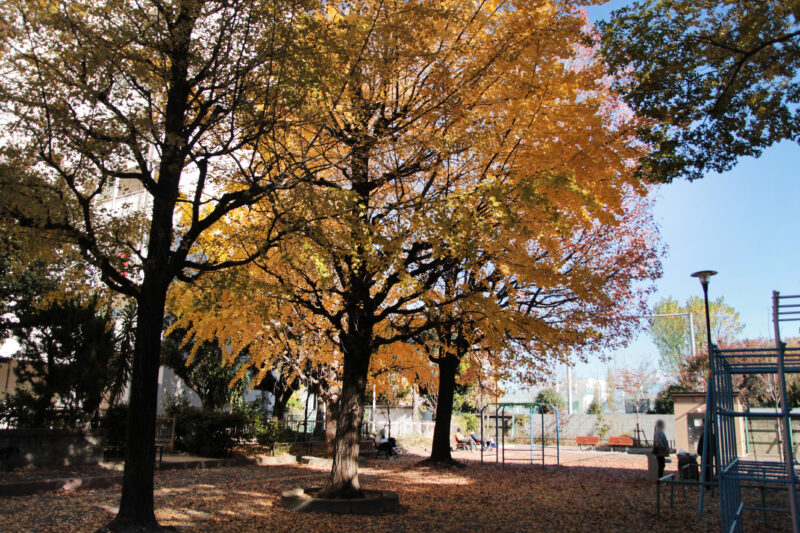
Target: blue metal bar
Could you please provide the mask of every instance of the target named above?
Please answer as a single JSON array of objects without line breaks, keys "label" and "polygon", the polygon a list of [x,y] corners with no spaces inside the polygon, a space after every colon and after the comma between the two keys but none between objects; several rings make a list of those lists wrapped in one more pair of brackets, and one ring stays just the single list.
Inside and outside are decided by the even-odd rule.
[{"label": "blue metal bar", "polygon": [[[710,448],[709,443],[713,437],[712,426],[713,419],[712,414],[713,407],[712,398],[714,367],[713,359],[715,355],[713,347],[709,347],[710,369],[710,374],[707,379],[706,404],[706,410],[704,418],[703,439],[703,451],[701,459],[701,481],[708,481],[708,460]],[[704,507],[705,489],[705,485],[701,486],[699,501],[699,513],[702,514]]]},{"label": "blue metal bar", "polygon": [[[790,506],[794,533],[800,532],[800,510],[797,499],[797,475],[794,466],[793,450],[791,444],[792,425],[789,415],[790,408],[787,399],[787,389],[785,375],[784,357],[786,348],[785,344],[781,339],[779,321],[792,321],[798,319],[779,319],[780,312],[778,307],[781,297],[779,291],[773,291],[773,317],[775,333],[775,339],[778,357],[781,403],[781,409],[783,416],[784,439],[783,440],[784,458],[783,458],[787,476],[791,481],[791,489],[789,493]],[[783,298],[791,298],[791,295]]]},{"label": "blue metal bar", "polygon": [[534,457],[533,456],[533,448],[534,444],[533,433],[533,408],[531,405],[529,408],[529,422],[530,444],[530,464],[533,464]]},{"label": "blue metal bar", "polygon": [[[481,410],[482,416],[481,440],[485,433],[483,414],[488,407],[495,406],[494,416],[496,423],[495,432],[496,436],[495,443],[496,448],[495,455],[495,463],[518,460],[505,457],[505,435],[506,431],[505,424],[506,408],[511,407],[529,407],[529,414],[533,408],[538,409],[541,417],[542,437],[541,446],[537,448],[532,437],[532,415],[530,420],[531,434],[531,456],[526,460],[532,463],[538,459],[534,452],[541,450],[543,466],[546,466],[546,459],[553,456],[547,454],[547,445],[545,441],[545,427],[544,420],[545,408],[552,409],[556,416],[556,435],[555,452],[556,464],[560,464],[560,414],[556,406],[527,402],[511,402],[507,403],[490,403]],[[484,454],[482,449],[482,463],[484,460]],[[503,424],[502,434],[500,424]]]},{"label": "blue metal bar", "polygon": [[555,412],[556,416],[556,453],[557,465],[560,465],[560,416],[557,407],[553,406],[552,407]]}]

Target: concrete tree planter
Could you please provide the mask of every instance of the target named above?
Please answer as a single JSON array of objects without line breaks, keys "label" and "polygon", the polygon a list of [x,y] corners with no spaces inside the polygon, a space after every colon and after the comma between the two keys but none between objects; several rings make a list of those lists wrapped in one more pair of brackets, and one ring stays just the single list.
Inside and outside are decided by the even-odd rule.
[{"label": "concrete tree planter", "polygon": [[390,491],[362,490],[365,496],[364,498],[346,499],[331,499],[314,497],[319,489],[298,489],[282,492],[281,504],[285,507],[296,512],[323,512],[337,514],[379,515],[384,513],[396,511],[399,507],[399,497],[397,493]]}]

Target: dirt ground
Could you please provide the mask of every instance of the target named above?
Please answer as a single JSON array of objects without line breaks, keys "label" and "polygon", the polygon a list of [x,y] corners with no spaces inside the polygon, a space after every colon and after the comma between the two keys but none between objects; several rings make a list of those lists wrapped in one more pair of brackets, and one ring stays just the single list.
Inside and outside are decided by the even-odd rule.
[{"label": "dirt ground", "polygon": [[[324,466],[299,465],[255,466],[201,470],[157,472],[155,497],[159,522],[189,532],[264,531],[273,532],[347,531],[364,532],[484,531],[488,532],[569,531],[720,531],[718,498],[710,498],[705,514],[697,515],[697,489],[675,490],[675,507],[670,510],[665,494],[661,520],[655,514],[656,485],[646,480],[646,457],[621,453],[583,452],[562,449],[560,466],[479,464],[480,452],[461,451],[453,453],[467,467],[443,470],[419,467],[416,463],[425,457],[425,449],[410,449],[408,455],[395,459],[369,458],[359,474],[364,488],[394,490],[400,495],[401,511],[383,516],[363,516],[291,513],[279,505],[282,490],[322,485],[329,470]],[[0,500],[0,532],[92,532],[115,515],[119,494],[119,487],[110,489],[53,493]],[[789,525],[784,515],[770,514],[766,526],[760,513],[747,514],[746,531],[785,531]],[[785,508],[785,496],[775,497]]]}]

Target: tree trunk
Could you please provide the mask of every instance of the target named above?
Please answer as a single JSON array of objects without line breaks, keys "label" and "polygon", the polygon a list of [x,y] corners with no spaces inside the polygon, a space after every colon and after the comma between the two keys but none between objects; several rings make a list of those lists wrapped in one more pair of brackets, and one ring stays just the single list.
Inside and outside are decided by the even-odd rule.
[{"label": "tree trunk", "polygon": [[459,361],[456,357],[450,355],[438,360],[439,368],[439,387],[431,455],[429,460],[433,462],[452,462],[450,428],[452,416],[456,377]]},{"label": "tree trunk", "polygon": [[139,301],[135,348],[130,391],[130,404],[127,429],[127,441],[121,500],[118,515],[107,529],[113,531],[156,531],[160,530],[154,514],[153,481],[155,458],[154,446],[158,375],[160,360],[161,333],[167,288],[152,287],[145,283]]},{"label": "tree trunk", "polygon": [[[353,334],[346,334],[342,344],[344,357],[342,389],[337,420],[332,470],[328,481],[321,491],[320,496],[330,498],[355,498],[362,497],[358,476],[358,463],[360,432],[363,414],[362,399],[365,393],[371,350],[371,327],[365,331],[357,326],[349,330],[357,332]],[[364,326],[364,321],[357,325]]]},{"label": "tree trunk", "polygon": [[313,436],[313,440],[319,440],[324,438],[325,434],[326,402],[322,400],[318,394],[317,395],[315,421],[314,425]]},{"label": "tree trunk", "polygon": [[335,448],[336,431],[338,415],[338,394],[326,400],[326,412],[325,435],[325,457],[333,457]]},{"label": "tree trunk", "polygon": [[279,419],[284,419],[286,408],[290,399],[293,394],[299,387],[300,380],[295,377],[290,383],[286,383],[284,379],[281,377],[276,382],[273,388],[273,392],[274,402],[272,412],[272,417]]}]

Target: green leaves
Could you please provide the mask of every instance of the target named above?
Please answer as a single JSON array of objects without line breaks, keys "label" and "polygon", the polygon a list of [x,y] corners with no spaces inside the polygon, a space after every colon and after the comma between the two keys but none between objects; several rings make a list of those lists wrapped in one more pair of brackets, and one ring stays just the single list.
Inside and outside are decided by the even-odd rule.
[{"label": "green leaves", "polygon": [[797,140],[800,133],[800,82],[797,75],[800,67],[800,24],[796,5],[782,1],[744,2],[736,0],[645,0],[614,12],[610,21],[600,23],[602,52],[617,74],[613,84],[624,93],[625,101],[639,114],[654,120],[639,132],[640,138],[654,149],[641,163],[640,172],[655,181],[670,181],[676,177],[700,178],[707,170],[720,172],[730,169],[740,157],[757,156],[767,147],[784,139]]}]

